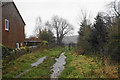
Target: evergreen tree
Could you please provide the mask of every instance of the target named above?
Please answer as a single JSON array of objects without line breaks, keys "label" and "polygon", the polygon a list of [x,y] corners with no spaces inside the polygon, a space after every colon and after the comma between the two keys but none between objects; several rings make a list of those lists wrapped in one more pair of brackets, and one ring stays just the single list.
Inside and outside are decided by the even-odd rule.
[{"label": "evergreen tree", "polygon": [[50,38],[49,43],[51,44],[55,44],[55,38],[53,33],[50,29],[46,32],[48,33]]},{"label": "evergreen tree", "polygon": [[100,13],[99,12],[95,19],[95,22],[93,26],[91,38],[91,43],[94,50],[95,51],[100,51],[102,49],[103,50],[104,45],[106,41],[107,32],[106,29],[107,29],[104,22],[102,17]]},{"label": "evergreen tree", "polygon": [[55,40],[52,32],[49,30],[47,31],[45,28],[44,32],[43,30],[39,37],[41,39],[46,41],[50,44],[55,42]]},{"label": "evergreen tree", "polygon": [[[108,38],[107,43],[108,51],[108,55],[112,57],[110,58],[117,61],[120,61],[119,59],[120,59],[119,53],[120,47],[120,42],[119,33],[118,26],[119,28],[118,23],[117,23],[113,25],[108,29]],[[116,22],[117,22],[117,21],[116,20]]]},{"label": "evergreen tree", "polygon": [[40,35],[40,39],[44,40],[49,42],[50,40],[50,36],[49,38],[50,35],[46,32],[48,31],[43,31]]},{"label": "evergreen tree", "polygon": [[80,28],[80,30],[78,32],[79,36],[78,41],[78,47],[80,50],[80,52],[84,53],[82,52],[86,52],[92,49],[91,48],[91,47],[89,42],[91,33],[91,26],[90,28],[91,24],[89,24],[87,18],[86,20],[86,15],[81,23]]}]

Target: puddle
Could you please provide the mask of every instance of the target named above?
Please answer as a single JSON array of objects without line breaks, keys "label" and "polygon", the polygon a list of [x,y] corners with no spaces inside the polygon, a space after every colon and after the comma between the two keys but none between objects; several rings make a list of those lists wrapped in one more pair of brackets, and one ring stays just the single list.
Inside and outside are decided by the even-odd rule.
[{"label": "puddle", "polygon": [[[36,68],[39,64],[43,63],[44,59],[46,59],[46,56],[43,57],[37,60],[39,61],[36,62],[31,64],[31,67],[35,66]],[[16,78],[18,78],[27,72],[31,70],[32,69],[27,69],[27,70],[16,76]]]},{"label": "puddle", "polygon": [[34,66],[36,66],[36,67],[44,61],[45,58],[46,60],[46,56],[42,57],[44,58],[40,58],[37,62],[31,64],[32,68]]},{"label": "puddle", "polygon": [[64,69],[64,65],[66,64],[66,60],[65,62],[66,56],[64,54],[66,53],[64,52],[62,53],[61,53],[60,57],[56,59],[55,58],[56,62],[53,66],[53,70],[52,68],[53,72],[51,75],[51,78],[58,78],[58,77]]},{"label": "puddle", "polygon": [[32,69],[29,69],[20,74],[15,77],[18,78],[27,72],[31,70]]}]

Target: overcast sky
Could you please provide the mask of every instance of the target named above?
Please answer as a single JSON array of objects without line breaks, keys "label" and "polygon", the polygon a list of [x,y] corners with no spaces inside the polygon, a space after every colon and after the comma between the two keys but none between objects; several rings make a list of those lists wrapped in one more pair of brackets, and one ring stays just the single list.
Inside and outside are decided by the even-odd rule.
[{"label": "overcast sky", "polygon": [[33,31],[35,27],[36,19],[39,15],[41,17],[43,22],[48,21],[46,20],[50,20],[53,15],[57,15],[66,19],[74,26],[74,30],[75,29],[73,34],[76,35],[79,29],[79,25],[77,23],[78,20],[81,19],[81,10],[88,12],[88,15],[90,15],[91,21],[92,22],[94,21],[94,17],[96,16],[98,12],[102,12],[107,10],[106,3],[107,5],[110,1],[114,1],[112,0],[13,0],[15,3],[26,24],[25,28],[25,32],[27,36],[29,36],[33,34]]}]

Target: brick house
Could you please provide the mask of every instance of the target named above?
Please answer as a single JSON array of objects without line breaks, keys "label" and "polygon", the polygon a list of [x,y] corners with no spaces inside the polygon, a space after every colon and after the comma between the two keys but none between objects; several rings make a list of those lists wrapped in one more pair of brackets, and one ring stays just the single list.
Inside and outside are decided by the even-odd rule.
[{"label": "brick house", "polygon": [[42,40],[33,36],[34,37],[26,38],[24,42],[26,46],[38,46],[41,42],[42,44]]},{"label": "brick house", "polygon": [[25,23],[18,10],[14,2],[0,2],[0,30],[2,30],[1,39],[2,37],[2,44],[9,48],[18,48],[22,46],[24,46],[25,35],[24,32]]}]

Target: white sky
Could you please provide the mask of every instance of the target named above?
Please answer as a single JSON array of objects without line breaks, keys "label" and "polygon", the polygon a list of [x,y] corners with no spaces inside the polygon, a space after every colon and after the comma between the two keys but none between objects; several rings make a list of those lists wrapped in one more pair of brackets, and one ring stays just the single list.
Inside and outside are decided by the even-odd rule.
[{"label": "white sky", "polygon": [[13,0],[15,3],[26,24],[25,29],[25,33],[28,37],[29,36],[33,34],[34,27],[35,28],[36,19],[39,15],[41,17],[43,22],[46,22],[44,21],[50,20],[53,15],[57,15],[66,19],[74,26],[74,30],[75,29],[73,34],[75,34],[76,35],[79,29],[79,24],[78,26],[77,22],[80,18],[82,16],[81,14],[81,10],[83,10],[84,12],[84,10],[88,12],[88,15],[90,15],[91,21],[92,22],[94,21],[94,17],[96,16],[98,12],[103,11],[105,12],[107,10],[106,3],[107,5],[110,1],[114,1],[112,0]]}]

